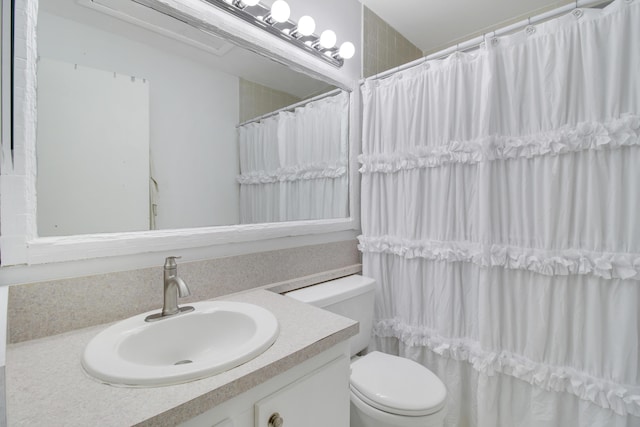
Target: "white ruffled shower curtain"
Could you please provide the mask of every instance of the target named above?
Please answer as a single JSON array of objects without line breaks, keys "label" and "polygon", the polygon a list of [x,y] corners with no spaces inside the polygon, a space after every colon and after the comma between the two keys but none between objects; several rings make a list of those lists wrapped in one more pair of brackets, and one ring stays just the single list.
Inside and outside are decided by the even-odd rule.
[{"label": "white ruffled shower curtain", "polygon": [[409,357],[427,366],[443,380],[449,391],[447,426],[601,426],[624,427],[640,425],[640,0],[617,0],[604,9],[582,9],[514,35],[488,40],[485,46],[473,54],[457,53],[445,60],[426,63],[383,80],[370,80],[363,85],[362,231],[363,272],[380,284],[376,306],[375,347],[384,351]]},{"label": "white ruffled shower curtain", "polygon": [[240,185],[240,223],[254,223],[282,221],[341,218],[348,216],[348,94],[342,91],[340,94],[309,103],[290,112],[280,112],[275,116],[239,127],[240,167],[241,175],[237,178]]},{"label": "white ruffled shower curtain", "polygon": [[278,171],[280,162],[279,157],[278,134],[278,115],[260,121],[238,127],[238,138],[241,175],[237,179],[240,185],[240,223],[244,224],[251,223],[276,222],[280,220],[280,186],[276,175],[267,173],[267,171]]}]

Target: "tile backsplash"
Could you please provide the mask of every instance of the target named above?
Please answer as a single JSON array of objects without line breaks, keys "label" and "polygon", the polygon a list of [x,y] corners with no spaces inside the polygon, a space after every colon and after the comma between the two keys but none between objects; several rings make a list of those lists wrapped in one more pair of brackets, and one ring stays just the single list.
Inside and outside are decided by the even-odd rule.
[{"label": "tile backsplash", "polygon": [[363,77],[368,77],[412,61],[423,56],[423,52],[368,8],[363,6]]},{"label": "tile backsplash", "polygon": [[[10,286],[9,291],[8,316],[8,343],[14,343],[44,337],[90,326],[116,321],[147,311],[162,307],[163,269],[160,264],[158,267],[52,281]],[[180,305],[187,302],[207,299],[264,286],[334,271],[356,272],[361,258],[354,240],[277,250],[194,262],[178,263],[178,275],[189,285],[191,296],[180,300]]]},{"label": "tile backsplash", "polygon": [[241,123],[299,102],[301,99],[287,93],[280,91],[240,78],[239,87],[239,115]]}]

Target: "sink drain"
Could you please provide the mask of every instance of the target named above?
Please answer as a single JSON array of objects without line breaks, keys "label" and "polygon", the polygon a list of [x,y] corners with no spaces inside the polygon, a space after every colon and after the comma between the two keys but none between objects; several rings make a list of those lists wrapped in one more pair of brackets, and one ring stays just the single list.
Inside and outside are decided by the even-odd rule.
[{"label": "sink drain", "polygon": [[181,365],[193,363],[193,361],[191,360],[180,360],[182,361],[175,362],[174,365]]}]

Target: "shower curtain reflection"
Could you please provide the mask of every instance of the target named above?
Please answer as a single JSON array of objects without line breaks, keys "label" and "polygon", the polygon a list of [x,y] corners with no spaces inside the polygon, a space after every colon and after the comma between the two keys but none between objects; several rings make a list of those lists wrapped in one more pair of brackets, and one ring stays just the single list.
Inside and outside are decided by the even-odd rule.
[{"label": "shower curtain reflection", "polygon": [[284,221],[341,218],[348,216],[348,93],[343,93],[309,103],[290,112],[284,111],[258,122],[243,125],[238,127],[241,175],[237,178],[240,185],[240,215],[242,224]]}]

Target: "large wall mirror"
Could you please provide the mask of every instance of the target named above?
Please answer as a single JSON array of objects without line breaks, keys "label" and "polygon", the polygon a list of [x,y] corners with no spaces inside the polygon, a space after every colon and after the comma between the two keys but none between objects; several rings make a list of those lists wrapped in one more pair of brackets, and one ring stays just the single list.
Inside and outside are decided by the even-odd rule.
[{"label": "large wall mirror", "polygon": [[[0,193],[2,267],[14,266],[14,280],[33,280],[33,270],[22,266],[62,263],[53,267],[61,275],[80,265],[85,273],[129,266],[155,265],[158,253],[182,253],[186,259],[198,259],[354,238],[359,228],[359,184],[356,159],[358,153],[360,101],[353,91],[358,85],[358,58],[339,69],[203,1],[188,0],[23,0],[15,16],[14,94],[11,120],[2,119],[13,130],[12,144],[0,145],[3,189]],[[347,39],[357,39],[360,9],[356,6],[337,20],[324,5],[305,5],[315,10],[300,13],[321,13],[326,26],[339,21]],[[48,279],[50,269],[44,265],[39,274]]]},{"label": "large wall mirror", "polygon": [[78,0],[40,0],[37,24],[37,232],[40,237],[192,228],[349,217],[349,94],[335,87],[134,2]]}]

